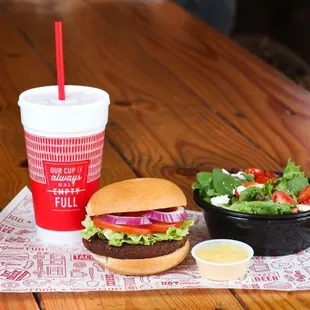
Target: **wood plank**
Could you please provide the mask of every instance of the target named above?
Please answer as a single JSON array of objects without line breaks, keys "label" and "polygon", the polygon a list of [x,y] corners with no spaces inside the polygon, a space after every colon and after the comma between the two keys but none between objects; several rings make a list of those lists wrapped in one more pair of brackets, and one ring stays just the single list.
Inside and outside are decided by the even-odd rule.
[{"label": "wood plank", "polygon": [[[54,75],[45,67],[37,53],[32,50],[14,29],[6,17],[0,14],[0,25],[7,30],[0,39],[3,43],[0,47],[0,53],[5,55],[12,54],[19,54],[13,63],[6,58],[0,64],[6,74],[7,78],[1,80],[2,93],[6,100],[2,102],[3,109],[0,113],[12,113],[12,115],[5,114],[12,122],[9,129],[9,123],[4,123],[5,134],[0,137],[0,145],[8,147],[10,139],[18,137],[18,141],[1,160],[0,166],[2,170],[9,155],[13,157],[12,163],[8,163],[6,179],[13,183],[5,196],[0,196],[1,201],[6,201],[15,195],[21,185],[27,183],[28,178],[25,167],[17,169],[23,170],[19,175],[15,175],[16,168],[13,163],[18,163],[25,158],[24,144],[22,134],[22,129],[19,123],[18,109],[16,105],[17,96],[23,90],[34,86],[50,84],[54,83]],[[41,299],[43,308],[47,310],[54,309],[117,309],[122,308],[131,309],[135,307],[139,309],[145,309],[145,305],[150,305],[149,309],[173,309],[178,308],[197,309],[213,309],[222,305],[229,305],[230,309],[243,309],[238,302],[228,290],[191,290],[184,292],[176,290],[168,291],[151,291],[129,293],[136,298],[129,298],[128,293],[108,292],[60,294],[56,293],[42,293],[38,295]],[[134,173],[108,142],[104,151],[103,170],[103,183],[105,184],[128,178],[136,177]],[[15,298],[15,294],[2,294],[3,299]],[[14,73],[15,68],[19,70],[16,80]],[[15,133],[12,127],[17,128]],[[35,72],[33,77],[30,72]],[[5,135],[9,136],[4,140]],[[113,129],[113,123],[110,128]]]},{"label": "wood plank", "polygon": [[186,291],[176,290],[147,291],[135,292],[106,292],[102,293],[94,292],[76,294],[72,293],[46,293],[41,296],[44,301],[44,307],[48,310],[69,309],[90,310],[112,309],[145,310],[192,309],[211,310],[230,309],[228,310],[243,309],[237,301],[233,299],[228,290],[202,290],[198,289],[196,290],[184,290]]},{"label": "wood plank", "polygon": [[107,0],[104,6],[101,1],[89,0],[95,10],[102,18],[106,22],[127,32],[133,38],[155,59],[161,63],[172,72],[187,86],[200,97],[203,103],[216,111],[244,134],[247,138],[258,146],[283,166],[289,157],[297,161],[310,173],[310,162],[308,161],[309,137],[308,125],[310,120],[310,94],[264,64],[224,37],[219,38],[219,34],[208,28],[201,22],[190,17],[187,13],[170,2],[166,1],[159,6],[151,5],[136,5],[120,3],[111,5]]},{"label": "wood plank", "polygon": [[[194,209],[190,184],[197,169],[209,169],[215,166],[232,167],[262,166],[267,169],[279,169],[279,165],[259,150],[212,110],[201,103],[201,99],[197,96],[168,70],[146,53],[137,42],[135,38],[124,34],[117,29],[117,25],[108,24],[93,10],[89,9],[86,3],[79,0],[71,1],[72,9],[68,15],[61,1],[50,1],[48,8],[44,3],[31,1],[26,8],[17,1],[11,1],[7,9],[8,14],[39,50],[51,66],[54,62],[52,21],[61,16],[65,23],[65,46],[67,83],[88,84],[105,88],[112,95],[110,118],[113,124],[109,133],[113,143],[133,166],[138,175],[163,176],[177,182],[184,190],[190,202],[189,206]],[[39,10],[42,15],[32,15],[34,10]],[[87,27],[80,27],[81,19]],[[40,27],[35,26],[40,22]]]},{"label": "wood plank", "polygon": [[289,309],[296,310],[294,309],[302,310],[306,310],[310,309],[310,305],[309,292],[305,291],[296,293],[290,292],[283,293],[274,291],[270,292],[270,291],[262,293],[259,291],[240,290],[238,293],[239,298],[247,305],[249,305],[249,309],[254,310],[276,310]]},{"label": "wood plank", "polygon": [[18,309],[25,310],[39,310],[39,308],[32,294],[20,294],[22,293],[16,294],[9,294],[1,293],[0,296],[0,309],[7,310],[14,310]]}]

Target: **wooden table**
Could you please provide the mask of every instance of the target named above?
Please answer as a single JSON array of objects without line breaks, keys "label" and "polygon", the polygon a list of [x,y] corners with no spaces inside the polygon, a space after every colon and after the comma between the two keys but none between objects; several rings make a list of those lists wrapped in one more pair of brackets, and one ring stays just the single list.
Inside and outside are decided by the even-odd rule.
[{"label": "wooden table", "polygon": [[[197,209],[192,200],[191,184],[197,171],[219,167],[244,167],[254,166],[270,169],[280,169],[290,156],[310,174],[308,155],[310,147],[310,94],[299,88],[229,40],[195,19],[173,3],[164,1],[60,0],[0,0],[1,13],[0,18],[0,156],[0,205],[5,206],[28,182],[27,164],[22,130],[17,103],[18,95],[26,89],[55,83],[55,64],[53,22],[59,19],[65,21],[64,30],[66,80],[67,84],[89,85],[107,90],[112,98],[103,165],[102,185],[129,178],[147,176],[168,178],[181,186],[187,196],[189,209]],[[288,293],[247,290],[201,290],[175,290],[130,292],[9,294],[0,294],[0,309],[80,309],[226,309],[310,309],[309,292]]]}]

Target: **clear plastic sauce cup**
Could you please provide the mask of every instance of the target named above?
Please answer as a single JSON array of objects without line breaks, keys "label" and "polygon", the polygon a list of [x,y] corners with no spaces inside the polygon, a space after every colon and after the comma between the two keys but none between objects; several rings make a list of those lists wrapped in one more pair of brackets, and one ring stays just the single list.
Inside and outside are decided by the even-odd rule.
[{"label": "clear plastic sauce cup", "polygon": [[[244,277],[248,270],[249,264],[254,254],[252,247],[242,242],[234,240],[226,239],[212,239],[214,240],[209,240],[199,243],[193,247],[191,253],[196,261],[199,273],[204,278],[215,281],[230,281],[239,279]],[[233,259],[231,262],[227,257],[225,262],[210,261],[203,259],[197,255],[197,251],[203,248],[212,247],[219,246],[221,245],[239,247],[246,255],[242,259],[238,260]],[[227,251],[223,251],[223,255],[227,255]],[[209,248],[210,251],[214,248]]]}]

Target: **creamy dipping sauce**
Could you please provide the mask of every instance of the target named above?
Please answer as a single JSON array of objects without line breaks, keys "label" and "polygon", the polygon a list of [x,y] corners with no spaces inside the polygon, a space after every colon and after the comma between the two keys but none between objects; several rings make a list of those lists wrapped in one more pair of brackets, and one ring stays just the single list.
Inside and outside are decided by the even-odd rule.
[{"label": "creamy dipping sauce", "polygon": [[239,246],[229,243],[222,243],[220,244],[212,245],[204,247],[201,248],[196,251],[196,256],[201,259],[208,262],[221,263],[229,263],[238,262],[243,260],[249,257],[249,255],[247,251],[243,248]]}]

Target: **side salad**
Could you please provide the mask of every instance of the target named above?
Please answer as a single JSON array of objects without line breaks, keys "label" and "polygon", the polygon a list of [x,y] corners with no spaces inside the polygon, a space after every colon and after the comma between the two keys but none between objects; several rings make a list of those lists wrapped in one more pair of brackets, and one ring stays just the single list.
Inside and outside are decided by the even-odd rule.
[{"label": "side salad", "polygon": [[193,190],[198,190],[201,197],[206,201],[215,206],[238,212],[250,214],[270,215],[293,214],[303,212],[310,211],[310,188],[309,181],[304,172],[293,162],[289,159],[285,168],[281,175],[270,171],[266,171],[256,168],[250,168],[243,171],[242,170],[231,173],[224,169],[215,169],[211,172],[200,172],[196,174],[197,181],[191,185]]}]

